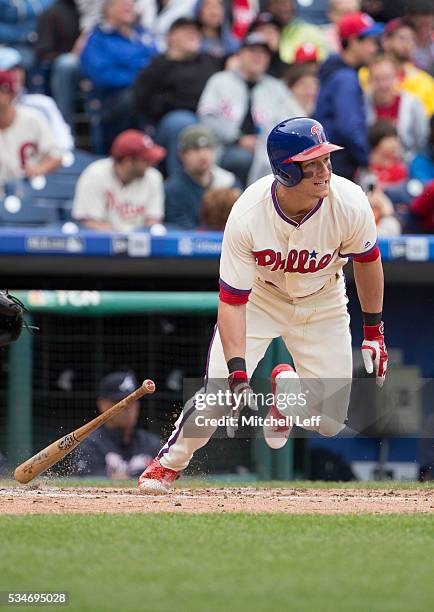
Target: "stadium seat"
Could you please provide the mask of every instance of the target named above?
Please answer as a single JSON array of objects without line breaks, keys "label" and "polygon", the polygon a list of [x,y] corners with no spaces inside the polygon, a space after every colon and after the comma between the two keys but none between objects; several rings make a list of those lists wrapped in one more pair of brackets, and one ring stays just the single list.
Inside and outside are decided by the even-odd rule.
[{"label": "stadium seat", "polygon": [[58,226],[60,219],[59,211],[57,207],[49,206],[40,206],[28,193],[21,197],[14,195],[7,195],[0,200],[0,225],[4,227],[11,226]]},{"label": "stadium seat", "polygon": [[85,168],[96,160],[102,157],[79,149],[74,150],[63,155],[62,164],[60,168],[50,176],[70,176],[78,178]]}]

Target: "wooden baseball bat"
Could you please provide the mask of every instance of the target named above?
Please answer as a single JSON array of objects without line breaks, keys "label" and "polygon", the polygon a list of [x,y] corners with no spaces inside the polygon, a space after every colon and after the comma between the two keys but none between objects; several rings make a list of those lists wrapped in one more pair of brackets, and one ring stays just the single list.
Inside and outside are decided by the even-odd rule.
[{"label": "wooden baseball bat", "polygon": [[146,379],[140,387],[116,404],[92,420],[68,434],[55,441],[35,455],[27,460],[16,468],[14,474],[15,479],[19,482],[25,484],[46,470],[68,454],[93,432],[103,424],[120,412],[133,402],[145,395],[155,392],[155,385],[152,380]]}]

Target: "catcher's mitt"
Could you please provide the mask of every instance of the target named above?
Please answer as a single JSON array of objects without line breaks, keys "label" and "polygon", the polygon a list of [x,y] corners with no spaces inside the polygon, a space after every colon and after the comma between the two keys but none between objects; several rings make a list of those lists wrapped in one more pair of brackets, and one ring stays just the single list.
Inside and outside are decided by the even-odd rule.
[{"label": "catcher's mitt", "polygon": [[23,306],[19,300],[6,291],[0,291],[0,347],[5,346],[19,338],[24,324],[23,313]]}]

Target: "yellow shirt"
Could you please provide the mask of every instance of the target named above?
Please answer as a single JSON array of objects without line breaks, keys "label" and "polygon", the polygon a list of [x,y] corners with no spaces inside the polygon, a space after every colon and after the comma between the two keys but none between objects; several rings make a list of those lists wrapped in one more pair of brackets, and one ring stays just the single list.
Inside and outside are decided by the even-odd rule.
[{"label": "yellow shirt", "polygon": [[[429,118],[434,112],[434,80],[429,74],[410,63],[405,63],[404,70],[405,75],[403,80],[399,83],[399,89],[409,92],[419,99],[420,99]],[[359,77],[361,85],[364,91],[369,91],[369,72],[368,68],[364,67],[359,70]]]}]

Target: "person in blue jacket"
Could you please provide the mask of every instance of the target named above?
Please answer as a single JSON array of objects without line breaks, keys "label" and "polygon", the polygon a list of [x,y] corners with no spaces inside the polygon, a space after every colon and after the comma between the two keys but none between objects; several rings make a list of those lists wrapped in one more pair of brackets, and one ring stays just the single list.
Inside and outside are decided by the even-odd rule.
[{"label": "person in blue jacket", "polygon": [[376,37],[381,33],[383,26],[375,22],[367,14],[358,12],[345,15],[338,21],[338,29],[342,47],[341,53],[332,55],[324,62],[319,71],[320,87],[314,117],[322,123],[331,141],[344,147],[344,150],[336,152],[333,162],[333,169],[335,173],[352,181],[358,169],[367,169],[369,162],[369,147],[364,99],[358,76],[358,68],[368,64],[377,51]]},{"label": "person in blue jacket", "polygon": [[133,0],[105,0],[102,9],[102,22],[91,31],[80,57],[80,68],[84,76],[92,82],[93,86],[92,96],[98,100],[101,108],[99,120],[103,130],[103,148],[107,151],[115,137],[124,130],[142,127],[136,109],[133,84],[139,71],[147,66],[153,57],[158,54],[155,38],[151,32],[136,24],[136,15]]},{"label": "person in blue jacket", "polygon": [[106,93],[110,93],[130,87],[133,83],[138,72],[147,65],[157,52],[154,35],[149,31],[135,24],[136,18],[134,7],[134,0],[105,0],[103,7],[103,21],[93,29],[87,40],[80,57],[81,70],[86,77],[100,90]]}]

